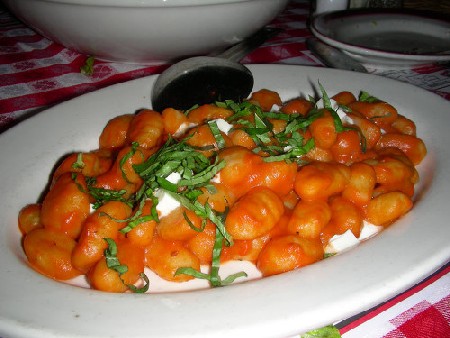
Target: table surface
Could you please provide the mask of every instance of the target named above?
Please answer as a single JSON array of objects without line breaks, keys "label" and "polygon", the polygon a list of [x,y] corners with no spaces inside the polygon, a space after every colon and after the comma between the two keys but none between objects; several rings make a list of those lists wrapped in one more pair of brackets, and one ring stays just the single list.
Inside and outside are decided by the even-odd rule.
[{"label": "table surface", "polygon": [[[154,65],[148,66],[103,62],[97,61],[94,66],[94,72],[90,77],[80,73],[80,67],[86,62],[86,56],[65,48],[39,35],[16,19],[4,8],[0,6],[0,132],[12,127],[20,121],[49,107],[82,94],[117,83],[153,74],[158,74],[169,65]],[[383,303],[362,313],[335,323],[344,338],[378,338],[382,337],[431,338],[441,338],[450,337],[450,266],[448,262],[441,269],[408,290]],[[306,47],[305,40],[312,35],[306,24],[309,12],[309,2],[305,0],[292,0],[288,7],[270,25],[285,29],[280,35],[272,39],[243,59],[243,63],[267,64],[272,63],[305,65],[321,67],[325,67]],[[369,72],[410,83],[450,100],[450,70],[448,66],[435,64],[412,68],[396,69],[370,68]]]}]

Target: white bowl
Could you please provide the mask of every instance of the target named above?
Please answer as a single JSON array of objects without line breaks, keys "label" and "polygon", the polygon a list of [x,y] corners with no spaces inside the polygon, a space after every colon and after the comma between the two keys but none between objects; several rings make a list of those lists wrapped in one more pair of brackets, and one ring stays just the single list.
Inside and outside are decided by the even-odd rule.
[{"label": "white bowl", "polygon": [[436,13],[399,9],[359,9],[330,12],[321,14],[314,18],[310,27],[313,34],[322,41],[341,50],[359,62],[369,65],[404,67],[441,62],[450,62],[450,20]]},{"label": "white bowl", "polygon": [[289,0],[4,0],[5,4],[18,18],[44,36],[80,53],[94,56],[99,59],[112,61],[132,63],[154,63],[169,62],[195,55],[205,55],[233,44],[252,34],[275,18],[286,6]]}]

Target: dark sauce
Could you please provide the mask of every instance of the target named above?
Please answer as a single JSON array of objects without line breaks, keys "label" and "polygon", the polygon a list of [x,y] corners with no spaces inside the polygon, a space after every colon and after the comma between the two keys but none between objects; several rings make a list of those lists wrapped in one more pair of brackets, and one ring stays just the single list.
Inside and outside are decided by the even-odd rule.
[{"label": "dark sauce", "polygon": [[228,100],[241,101],[249,96],[253,87],[253,76],[249,70],[248,73],[227,67],[203,67],[185,74],[174,81],[168,84],[164,91],[152,103],[153,109],[160,112],[169,107],[180,110],[185,110],[189,109],[196,104],[200,105],[220,101]]}]

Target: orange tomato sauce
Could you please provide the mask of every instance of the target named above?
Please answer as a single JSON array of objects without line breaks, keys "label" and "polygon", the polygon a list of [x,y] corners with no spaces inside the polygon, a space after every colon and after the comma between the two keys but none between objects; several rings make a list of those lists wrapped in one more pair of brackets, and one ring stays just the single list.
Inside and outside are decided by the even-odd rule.
[{"label": "orange tomato sauce", "polygon": [[[41,202],[25,206],[18,215],[18,226],[23,236],[23,246],[31,267],[40,273],[57,280],[65,280],[84,275],[92,288],[109,292],[135,291],[132,285],[142,285],[144,269],[148,268],[165,280],[180,283],[199,277],[200,266],[221,264],[234,260],[246,260],[254,263],[264,277],[297,269],[324,259],[326,247],[332,237],[350,231],[358,238],[365,221],[383,227],[389,226],[412,209],[415,185],[419,179],[416,167],[426,156],[426,145],[416,134],[414,122],[401,114],[389,103],[378,100],[367,102],[344,90],[333,97],[336,103],[346,106],[346,119],[341,121],[331,107],[316,107],[314,102],[298,98],[283,103],[278,93],[265,89],[254,93],[237,109],[225,104],[209,104],[185,112],[170,109],[160,112],[146,109],[134,115],[128,114],[109,120],[99,138],[99,148],[87,153],[75,153],[66,157],[52,175],[51,183]],[[170,182],[169,173],[153,175],[147,174],[161,161],[170,166],[185,149],[192,151],[180,162],[182,166],[194,159],[206,162],[204,179],[194,176],[190,177],[177,166],[181,180]],[[167,191],[176,205],[164,216],[158,209],[162,204],[153,192]],[[167,144],[180,145],[177,150],[161,155]],[[209,275],[212,286],[221,284],[217,276]],[[217,127],[225,120],[231,129],[225,130]]]}]

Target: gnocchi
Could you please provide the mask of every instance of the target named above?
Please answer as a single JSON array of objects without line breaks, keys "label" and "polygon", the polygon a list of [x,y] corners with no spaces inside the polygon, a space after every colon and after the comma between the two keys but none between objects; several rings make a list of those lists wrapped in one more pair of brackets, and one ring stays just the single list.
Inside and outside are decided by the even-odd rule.
[{"label": "gnocchi", "polygon": [[[92,288],[108,292],[146,292],[149,287],[144,269],[149,269],[167,281],[181,283],[197,278],[208,280],[211,286],[227,285],[246,275],[242,271],[222,279],[218,273],[220,265],[230,260],[246,260],[252,262],[264,276],[280,274],[320,261],[326,257],[326,248],[331,238],[349,231],[358,238],[365,221],[386,228],[413,208],[414,189],[419,177],[415,166],[422,162],[427,152],[425,144],[416,134],[416,126],[412,120],[398,113],[393,105],[363,93],[358,97],[347,91],[339,92],[330,99],[324,91],[322,100],[296,98],[283,103],[278,92],[263,88],[242,102],[218,102],[183,111],[168,108],[160,113],[146,108],[134,114],[124,114],[109,121],[100,135],[98,149],[88,153],[69,154],[54,171],[48,190],[41,202],[24,206],[18,216],[18,227],[23,237],[23,247],[31,268],[55,280],[67,280],[83,274]],[[210,264],[209,270],[200,268]]]}]

